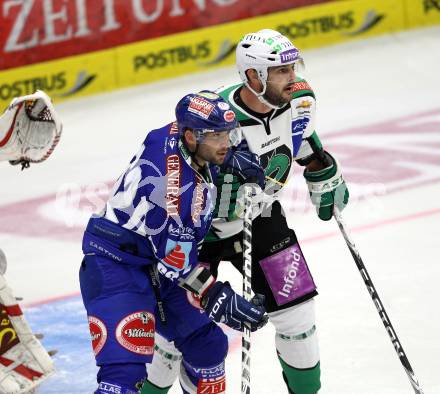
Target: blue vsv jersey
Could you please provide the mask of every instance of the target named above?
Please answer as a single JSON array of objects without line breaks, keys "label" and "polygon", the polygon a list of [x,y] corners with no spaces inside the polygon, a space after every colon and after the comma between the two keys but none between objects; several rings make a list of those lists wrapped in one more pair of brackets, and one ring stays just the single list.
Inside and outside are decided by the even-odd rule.
[{"label": "blue vsv jersey", "polygon": [[[216,192],[213,182],[214,166],[201,175],[191,167],[191,158],[185,146],[179,139],[178,131],[175,122],[149,132],[143,144],[125,172],[120,176],[113,189],[102,216],[93,218],[94,226],[89,225],[86,233],[93,237],[94,242],[83,241],[84,253],[99,253],[123,263],[134,264],[144,264],[158,263],[159,272],[172,280],[185,277],[198,264],[198,250],[211,224]],[[134,240],[127,249],[127,239]]]}]

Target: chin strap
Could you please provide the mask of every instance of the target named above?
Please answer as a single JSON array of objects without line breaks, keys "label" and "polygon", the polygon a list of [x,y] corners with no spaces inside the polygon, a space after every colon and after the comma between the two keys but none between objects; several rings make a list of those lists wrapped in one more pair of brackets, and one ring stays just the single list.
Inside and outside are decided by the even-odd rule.
[{"label": "chin strap", "polygon": [[256,91],[251,87],[250,86],[248,82],[245,82],[245,84],[250,91],[256,96],[261,103],[275,110],[283,108],[286,104],[284,104],[281,106],[274,105],[269,102],[264,96],[266,92],[267,87],[267,83],[264,83],[259,77],[259,79],[263,86],[263,91],[259,93]]}]

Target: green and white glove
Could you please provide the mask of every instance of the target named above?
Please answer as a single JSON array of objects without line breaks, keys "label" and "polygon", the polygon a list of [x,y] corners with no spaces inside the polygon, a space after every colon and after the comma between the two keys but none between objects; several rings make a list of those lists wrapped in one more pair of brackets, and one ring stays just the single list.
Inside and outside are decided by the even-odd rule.
[{"label": "green and white glove", "polygon": [[307,183],[312,203],[315,205],[319,218],[326,221],[331,219],[333,215],[333,210],[335,206],[341,211],[344,209],[348,202],[349,198],[349,192],[343,178],[337,161],[327,152],[325,152],[332,162],[330,166],[318,171],[304,171],[304,176]]}]

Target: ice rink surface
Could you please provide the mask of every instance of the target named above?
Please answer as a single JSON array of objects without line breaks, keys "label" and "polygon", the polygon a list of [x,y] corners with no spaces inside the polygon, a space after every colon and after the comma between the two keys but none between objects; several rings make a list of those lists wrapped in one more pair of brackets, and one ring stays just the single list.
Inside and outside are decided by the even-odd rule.
[{"label": "ice rink surface", "polygon": [[[352,195],[351,202],[343,214],[352,235],[418,378],[426,394],[440,394],[440,317],[439,313],[440,287],[439,235],[440,213],[440,28],[436,27],[397,34],[305,52],[308,81],[315,90],[318,105],[317,130],[327,148],[339,158]],[[174,104],[186,93],[238,81],[238,73],[232,67],[64,103],[56,105],[64,124],[64,134],[56,151],[48,161],[22,172],[3,163],[1,171],[2,187],[0,195],[0,245],[8,257],[9,265],[6,276],[16,294],[25,298],[27,315],[35,331],[45,333],[45,345],[60,349],[56,357],[58,374],[39,389],[38,393],[84,394],[93,392],[95,369],[84,312],[81,307],[77,272],[81,259],[81,231],[90,213],[101,208],[109,187],[123,170],[143,139],[146,131],[173,120]],[[294,166],[295,174],[283,196],[289,222],[295,230],[318,286],[317,309],[317,326],[320,340],[323,394],[395,394],[414,393],[335,222],[321,222],[310,207],[300,167]],[[274,331],[270,324],[252,336],[252,394],[286,394],[274,348]],[[227,394],[238,394],[240,389],[240,345],[238,336],[230,332],[231,344],[227,365]],[[220,277],[231,279],[236,289],[240,289],[240,276],[225,262]],[[176,384],[170,392],[180,393]]]}]

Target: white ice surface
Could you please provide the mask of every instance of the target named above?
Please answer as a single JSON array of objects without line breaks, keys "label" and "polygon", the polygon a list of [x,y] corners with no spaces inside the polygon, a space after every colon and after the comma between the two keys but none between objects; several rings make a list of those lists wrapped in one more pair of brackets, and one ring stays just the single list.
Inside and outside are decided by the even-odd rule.
[{"label": "white ice surface", "polygon": [[[316,93],[318,101],[318,131],[324,141],[337,148],[346,140],[337,132],[408,117],[403,123],[418,125],[417,114],[433,111],[433,115],[423,118],[419,134],[388,135],[382,124],[375,127],[377,133],[352,135],[346,139],[368,149],[370,161],[378,147],[388,148],[401,145],[392,156],[403,165],[393,181],[362,185],[373,189],[373,196],[367,200],[355,201],[344,212],[347,223],[399,337],[426,394],[440,394],[440,317],[439,313],[440,287],[439,235],[440,203],[439,198],[440,160],[414,160],[414,153],[440,155],[440,28],[429,28],[306,52],[307,76]],[[233,67],[59,104],[57,108],[64,123],[64,134],[58,148],[48,161],[23,172],[3,164],[1,170],[0,208],[15,203],[54,194],[69,187],[105,183],[115,179],[124,168],[144,137],[145,131],[163,125],[172,119],[175,101],[188,92],[234,82],[239,79]],[[413,392],[355,265],[334,222],[321,222],[305,202],[302,209],[289,213],[289,220],[296,232],[319,289],[317,300],[317,322],[321,352],[323,394],[401,394]],[[6,253],[9,263],[7,277],[15,292],[29,302],[59,296],[78,291],[77,269],[81,260],[81,249],[78,237],[57,239],[57,235],[37,237],[18,231],[0,233],[0,245]],[[274,330],[269,325],[252,336],[252,394],[285,393],[274,347]],[[240,386],[240,352],[238,347],[227,358],[227,394],[237,394]],[[53,206],[37,205],[31,221],[56,215]],[[240,289],[240,277],[226,264],[220,276],[231,278],[235,288]],[[343,146],[338,154],[345,168],[350,169],[353,158]],[[417,168],[421,174],[408,180],[398,179],[406,169]],[[29,224],[20,217],[13,225],[24,229]],[[432,131],[426,135],[422,132],[428,121]],[[385,176],[389,167],[386,161],[381,170]],[[305,190],[301,177],[297,177],[300,189]],[[16,212],[10,212],[8,220],[13,221]],[[394,186],[401,187],[392,193],[386,193]],[[177,385],[170,394],[181,392]],[[286,192],[286,208],[291,205]],[[368,165],[356,171],[369,171]],[[363,182],[356,178],[356,187]]]}]

